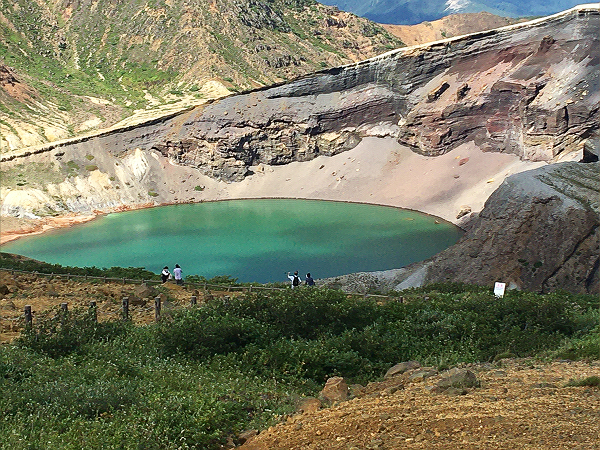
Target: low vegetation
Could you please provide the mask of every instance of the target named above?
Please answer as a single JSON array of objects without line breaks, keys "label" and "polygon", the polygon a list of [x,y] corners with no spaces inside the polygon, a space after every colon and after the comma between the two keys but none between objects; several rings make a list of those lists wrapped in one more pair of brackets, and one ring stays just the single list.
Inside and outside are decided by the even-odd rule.
[{"label": "low vegetation", "polygon": [[[457,284],[445,284],[403,291],[400,298],[384,302],[348,296],[340,291],[305,288],[264,293],[249,293],[235,298],[213,299],[196,308],[183,310],[156,324],[137,326],[121,321],[97,323],[92,310],[54,311],[36,317],[34,326],[27,329],[14,345],[0,347],[0,447],[15,449],[36,448],[84,448],[170,449],[181,448],[217,448],[230,436],[250,428],[263,428],[293,411],[296,400],[302,395],[315,395],[329,376],[339,375],[359,384],[381,377],[389,367],[398,362],[413,359],[442,368],[461,362],[492,361],[500,355],[584,358],[597,358],[599,351],[599,297],[564,293],[540,294],[511,291],[503,298],[495,298],[490,288]],[[597,381],[583,380],[578,383],[590,386]]]}]

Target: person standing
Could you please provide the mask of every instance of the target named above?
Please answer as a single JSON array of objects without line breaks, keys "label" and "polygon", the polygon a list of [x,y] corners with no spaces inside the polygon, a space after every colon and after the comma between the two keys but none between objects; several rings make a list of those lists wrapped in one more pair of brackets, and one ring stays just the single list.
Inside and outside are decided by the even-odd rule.
[{"label": "person standing", "polygon": [[298,271],[296,271],[295,270],[294,275],[290,275],[290,272],[287,272],[287,277],[291,280],[291,284],[292,290],[300,285],[300,279],[298,275]]},{"label": "person standing", "polygon": [[177,285],[183,285],[183,283],[182,270],[178,264],[176,264],[173,272],[175,280]]},{"label": "person standing", "polygon": [[308,286],[314,286],[315,284],[314,279],[312,278],[310,273],[307,273],[306,276],[305,280],[305,284]]},{"label": "person standing", "polygon": [[161,277],[162,283],[166,283],[171,277],[171,273],[169,271],[168,266],[165,266],[162,271],[161,273]]}]

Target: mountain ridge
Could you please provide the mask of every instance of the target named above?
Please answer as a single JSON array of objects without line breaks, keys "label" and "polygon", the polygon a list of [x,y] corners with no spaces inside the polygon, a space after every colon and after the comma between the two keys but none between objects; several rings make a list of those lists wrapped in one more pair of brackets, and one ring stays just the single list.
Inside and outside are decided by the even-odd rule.
[{"label": "mountain ridge", "polygon": [[110,126],[135,113],[160,115],[162,108],[179,104],[184,107],[241,90],[287,80],[308,72],[365,58],[403,44],[379,26],[366,20],[310,0],[249,0],[243,3],[227,0],[207,4],[180,0],[119,2],[78,0],[28,1],[1,0],[0,35],[0,77],[0,152],[76,135],[86,131]]},{"label": "mountain ridge", "polygon": [[325,0],[321,3],[336,6],[343,10],[349,11],[379,23],[403,25],[412,25],[426,21],[437,20],[449,14],[486,12],[505,17],[527,17],[546,16],[577,6],[579,2],[571,0],[555,0],[541,3],[534,0],[519,1],[515,0],[508,0],[500,3],[487,0],[434,0],[426,3],[415,0],[378,0],[368,3],[358,0]]}]

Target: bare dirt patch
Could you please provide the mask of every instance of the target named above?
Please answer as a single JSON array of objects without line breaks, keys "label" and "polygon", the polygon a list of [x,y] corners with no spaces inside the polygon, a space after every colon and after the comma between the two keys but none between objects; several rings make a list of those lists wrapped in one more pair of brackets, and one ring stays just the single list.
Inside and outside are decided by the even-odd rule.
[{"label": "bare dirt patch", "polygon": [[[79,279],[69,279],[65,276],[48,277],[34,274],[12,274],[7,271],[0,271],[0,344],[7,343],[18,337],[24,326],[24,309],[26,305],[32,306],[33,320],[45,312],[58,307],[63,303],[67,303],[68,309],[81,308],[89,308],[91,300],[96,302],[98,321],[117,320],[122,319],[122,297],[130,297],[129,311],[131,320],[137,324],[146,324],[155,320],[154,300],[155,296],[161,296],[161,314],[168,314],[175,310],[190,306],[192,294],[196,296],[200,304],[204,299],[204,293],[187,286],[179,286],[171,282],[151,287],[155,289],[150,297],[140,297],[140,284],[125,284],[116,281],[102,282],[104,281],[92,282]],[[211,292],[215,296],[231,295],[231,293]]]},{"label": "bare dirt patch", "polygon": [[482,387],[469,389],[465,395],[432,394],[431,388],[439,381],[441,374],[422,381],[409,381],[410,372],[398,378],[370,384],[360,396],[325,409],[289,417],[285,422],[262,432],[238,448],[245,450],[296,450],[321,449],[326,450],[401,449],[539,449],[599,449],[600,391],[597,387],[566,387],[570,380],[600,375],[600,362],[575,362],[563,361],[544,364],[530,360],[503,360],[495,364],[467,365],[468,369],[475,372]]}]

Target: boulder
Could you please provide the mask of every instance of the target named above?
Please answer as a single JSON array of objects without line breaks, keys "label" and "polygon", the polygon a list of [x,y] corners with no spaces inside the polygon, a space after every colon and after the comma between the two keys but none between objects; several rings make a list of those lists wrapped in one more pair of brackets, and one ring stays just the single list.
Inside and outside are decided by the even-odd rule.
[{"label": "boulder", "polygon": [[407,371],[422,367],[420,363],[416,361],[408,361],[402,362],[397,364],[388,370],[383,378],[390,378],[404,373]]},{"label": "boulder", "polygon": [[329,403],[332,403],[341,401],[345,401],[348,397],[349,390],[348,385],[345,380],[341,377],[333,377],[328,379],[323,389],[319,396]]},{"label": "boulder", "polygon": [[157,291],[154,287],[149,286],[145,283],[135,287],[134,291],[134,295],[142,299],[152,298],[156,295]]},{"label": "boulder", "polygon": [[454,368],[442,374],[442,379],[437,383],[437,387],[442,389],[453,388],[460,388],[479,387],[480,383],[475,374],[471,370]]},{"label": "boulder", "polygon": [[438,374],[438,371],[434,369],[427,368],[425,369],[416,371],[409,376],[409,380],[415,382],[421,382],[430,377],[434,376]]},{"label": "boulder", "polygon": [[240,445],[245,443],[249,441],[250,439],[259,434],[258,430],[254,429],[250,429],[252,430],[248,430],[241,433],[237,436],[237,441]]},{"label": "boulder", "polygon": [[318,398],[312,397],[307,397],[299,400],[296,408],[297,412],[302,413],[312,413],[317,411],[321,408],[322,404]]},{"label": "boulder", "polygon": [[135,295],[130,295],[129,298],[129,305],[134,306],[145,306],[147,302],[146,297],[142,298],[139,297]]}]

